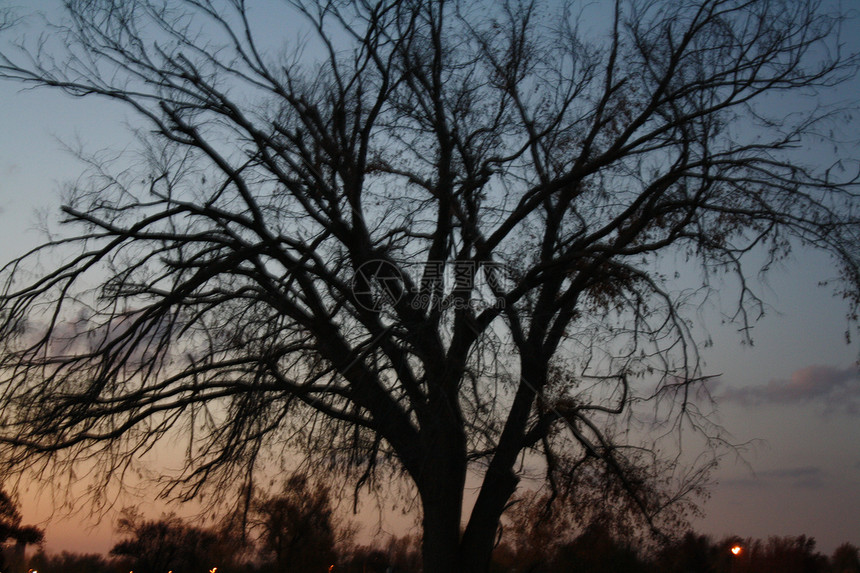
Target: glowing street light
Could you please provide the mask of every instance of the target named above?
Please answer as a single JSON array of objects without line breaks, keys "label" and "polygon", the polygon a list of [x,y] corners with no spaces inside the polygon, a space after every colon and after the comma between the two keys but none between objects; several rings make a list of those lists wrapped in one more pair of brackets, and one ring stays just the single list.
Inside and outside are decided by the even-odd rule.
[{"label": "glowing street light", "polygon": [[741,546],[737,545],[733,545],[735,546],[731,547],[731,552],[734,556],[738,556],[742,551],[742,550]]}]

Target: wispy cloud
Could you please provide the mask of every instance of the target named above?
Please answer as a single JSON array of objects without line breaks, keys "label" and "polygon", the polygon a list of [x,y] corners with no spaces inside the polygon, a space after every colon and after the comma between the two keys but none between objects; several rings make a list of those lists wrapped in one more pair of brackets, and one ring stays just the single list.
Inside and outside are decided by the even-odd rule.
[{"label": "wispy cloud", "polygon": [[816,402],[824,404],[829,411],[838,410],[854,414],[860,413],[860,368],[853,366],[846,368],[837,368],[826,366],[814,365],[795,371],[789,379],[774,379],[764,385],[739,388],[727,388],[719,399],[725,401],[734,402],[750,406],[756,406],[768,404],[790,404]]},{"label": "wispy cloud", "polygon": [[759,474],[763,479],[790,482],[793,487],[816,489],[822,487],[825,473],[821,468],[813,466],[806,466],[802,467],[777,469],[763,472]]},{"label": "wispy cloud", "polygon": [[815,466],[804,466],[800,467],[774,469],[756,473],[753,477],[748,477],[724,480],[720,483],[729,486],[754,487],[768,487],[776,485],[787,485],[794,488],[807,489],[819,489],[823,487],[827,477],[826,473],[822,468]]}]

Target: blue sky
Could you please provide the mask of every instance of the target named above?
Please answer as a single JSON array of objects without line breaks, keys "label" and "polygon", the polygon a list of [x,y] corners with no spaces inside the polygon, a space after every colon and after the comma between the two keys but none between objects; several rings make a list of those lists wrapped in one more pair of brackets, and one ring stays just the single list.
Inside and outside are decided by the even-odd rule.
[{"label": "blue sky", "polygon": [[[857,338],[846,344],[846,305],[818,283],[836,275],[826,256],[816,252],[799,251],[770,275],[761,289],[773,309],[752,331],[754,346],[744,345],[736,327],[721,324],[717,313],[710,309],[700,317],[715,343],[703,351],[708,373],[722,374],[714,386],[719,420],[738,442],[755,441],[741,458],[727,458],[715,476],[718,482],[704,508],[707,517],[696,522],[698,530],[718,536],[729,534],[758,537],[805,534],[816,538],[820,549],[829,553],[843,540],[860,545],[860,377],[856,365],[860,350]],[[123,124],[133,120],[125,112],[101,100],[79,100],[42,90],[20,92],[18,86],[0,82],[0,261],[4,262],[40,241],[39,214],[47,211],[56,218],[59,190],[82,172],[82,167],[59,143],[81,141],[90,150],[125,147],[131,139]],[[109,522],[86,530],[87,521],[80,517],[48,524],[47,548],[54,550],[107,551],[112,543]],[[24,497],[24,515],[29,522],[46,518],[49,498],[34,502],[35,486]],[[722,291],[726,308],[731,304],[731,284]],[[860,92],[856,81],[846,88],[846,96]]]}]

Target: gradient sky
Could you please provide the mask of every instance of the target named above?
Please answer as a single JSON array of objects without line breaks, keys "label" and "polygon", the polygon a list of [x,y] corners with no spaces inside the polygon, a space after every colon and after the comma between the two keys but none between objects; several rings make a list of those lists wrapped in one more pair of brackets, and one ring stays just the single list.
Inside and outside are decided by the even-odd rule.
[{"label": "gradient sky", "polygon": [[[846,305],[818,283],[836,275],[827,257],[815,252],[800,252],[771,274],[762,289],[773,310],[752,331],[754,346],[743,345],[735,327],[721,325],[715,312],[706,312],[701,319],[715,343],[703,351],[708,373],[721,375],[712,390],[718,401],[718,418],[738,442],[757,441],[739,458],[728,458],[718,471],[710,500],[703,507],[707,516],[694,524],[699,531],[719,537],[728,534],[757,537],[806,534],[817,539],[819,549],[829,554],[842,541],[860,544],[860,375],[857,368],[860,345],[856,339],[846,344]],[[81,167],[59,141],[85,143],[87,149],[121,148],[131,141],[124,125],[136,121],[124,111],[101,100],[78,100],[43,90],[21,92],[19,86],[0,82],[0,261],[4,262],[40,241],[39,213],[56,213],[60,188],[83,172]],[[100,526],[80,515],[72,519],[51,521],[46,528],[48,550],[107,551],[113,543],[109,519]],[[36,501],[37,484],[23,495],[25,520],[40,521],[48,515],[51,504],[48,494]],[[860,93],[860,81],[845,87],[845,98]],[[730,305],[731,290],[727,288],[725,306]],[[151,505],[154,516],[162,509]]]}]

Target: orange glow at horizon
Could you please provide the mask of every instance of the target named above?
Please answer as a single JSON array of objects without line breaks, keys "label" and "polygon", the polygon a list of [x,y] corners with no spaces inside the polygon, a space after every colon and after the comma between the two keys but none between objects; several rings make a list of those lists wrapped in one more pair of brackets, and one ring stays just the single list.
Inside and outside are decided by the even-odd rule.
[{"label": "orange glow at horizon", "polygon": [[736,556],[740,554],[742,550],[742,548],[738,545],[736,545],[731,548],[731,550],[732,554]]}]

